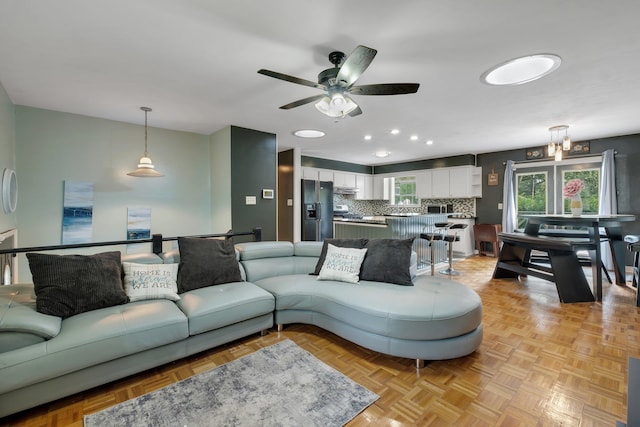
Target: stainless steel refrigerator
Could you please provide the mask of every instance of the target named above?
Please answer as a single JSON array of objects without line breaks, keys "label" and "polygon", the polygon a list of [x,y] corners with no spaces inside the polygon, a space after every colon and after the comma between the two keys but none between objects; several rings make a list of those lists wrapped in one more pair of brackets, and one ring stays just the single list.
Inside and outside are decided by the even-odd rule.
[{"label": "stainless steel refrigerator", "polygon": [[302,241],[322,241],[325,239],[333,237],[333,183],[329,181],[302,180],[302,235],[301,237]]}]

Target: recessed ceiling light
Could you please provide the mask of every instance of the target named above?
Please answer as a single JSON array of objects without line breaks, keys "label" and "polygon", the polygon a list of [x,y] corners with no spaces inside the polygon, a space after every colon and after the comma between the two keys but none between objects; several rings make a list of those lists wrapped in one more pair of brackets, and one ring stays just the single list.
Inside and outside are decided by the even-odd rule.
[{"label": "recessed ceiling light", "polygon": [[370,135],[365,135],[364,137],[365,141],[366,139],[367,141],[372,139],[372,136]]},{"label": "recessed ceiling light", "polygon": [[394,135],[396,135],[400,133],[399,129],[392,129],[390,133]]},{"label": "recessed ceiling light", "polygon": [[294,132],[294,135],[303,138],[317,138],[322,137],[326,134],[322,131],[310,129],[304,129],[302,130],[298,130]]},{"label": "recessed ceiling light", "polygon": [[411,141],[415,141],[418,140],[418,136],[416,135],[412,135],[410,138]]},{"label": "recessed ceiling light", "polygon": [[433,140],[428,140],[424,143],[427,145],[433,145]]},{"label": "recessed ceiling light", "polygon": [[527,83],[538,79],[554,71],[560,66],[562,59],[558,56],[554,54],[537,54],[513,59],[497,65],[488,70],[482,74],[481,80],[490,85],[515,85]]},{"label": "recessed ceiling light", "polygon": [[386,157],[390,155],[390,152],[386,151],[377,151],[376,153],[375,151],[375,156],[381,158],[382,158]]}]

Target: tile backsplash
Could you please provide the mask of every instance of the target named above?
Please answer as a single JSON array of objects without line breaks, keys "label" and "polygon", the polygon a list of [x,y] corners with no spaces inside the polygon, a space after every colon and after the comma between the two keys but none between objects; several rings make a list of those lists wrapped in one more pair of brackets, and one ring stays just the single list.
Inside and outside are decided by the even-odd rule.
[{"label": "tile backsplash", "polygon": [[348,205],[350,213],[370,216],[371,215],[387,215],[393,213],[427,213],[427,205],[444,205],[452,203],[454,212],[473,217],[475,217],[475,198],[449,199],[421,199],[421,206],[409,207],[391,205],[387,200],[355,200],[353,196],[338,194],[334,194],[333,199],[334,204]]}]

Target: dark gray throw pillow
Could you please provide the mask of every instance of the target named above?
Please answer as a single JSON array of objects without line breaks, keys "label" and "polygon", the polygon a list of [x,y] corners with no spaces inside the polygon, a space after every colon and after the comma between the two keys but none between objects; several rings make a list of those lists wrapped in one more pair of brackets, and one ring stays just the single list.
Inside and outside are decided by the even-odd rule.
[{"label": "dark gray throw pillow", "polygon": [[242,281],[240,270],[233,245],[230,241],[214,239],[178,237],[178,242],[180,257],[177,282],[179,294],[191,290],[219,284]]},{"label": "dark gray throw pillow", "polygon": [[33,253],[26,254],[31,272],[36,296],[36,310],[41,313],[66,318],[84,312],[126,303],[128,299],[122,284],[121,259],[121,252],[113,251],[86,256],[82,255],[56,255]]},{"label": "dark gray throw pillow", "polygon": [[357,239],[326,239],[323,244],[319,258],[314,271],[311,275],[319,275],[325,260],[328,248],[328,244],[332,244],[333,246],[347,248],[363,249],[369,240],[365,238],[359,238]]},{"label": "dark gray throw pillow", "polygon": [[414,238],[409,239],[370,239],[366,245],[367,252],[361,267],[360,280],[384,282],[400,285],[413,286],[411,278],[410,269],[411,250]]}]

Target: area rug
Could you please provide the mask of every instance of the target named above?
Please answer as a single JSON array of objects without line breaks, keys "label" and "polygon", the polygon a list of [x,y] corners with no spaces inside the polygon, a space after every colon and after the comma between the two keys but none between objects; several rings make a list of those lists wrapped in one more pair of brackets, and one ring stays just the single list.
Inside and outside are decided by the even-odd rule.
[{"label": "area rug", "polygon": [[84,425],[88,427],[101,426],[187,426],[191,427],[208,426],[342,426],[378,399],[377,395],[322,362],[289,340],[285,340],[211,370],[96,413],[84,416]]}]

